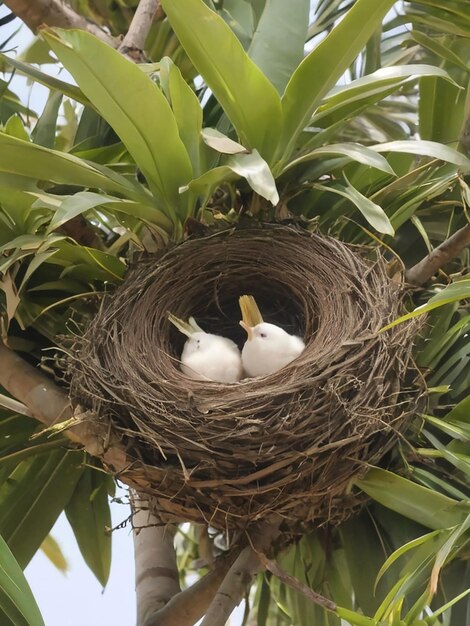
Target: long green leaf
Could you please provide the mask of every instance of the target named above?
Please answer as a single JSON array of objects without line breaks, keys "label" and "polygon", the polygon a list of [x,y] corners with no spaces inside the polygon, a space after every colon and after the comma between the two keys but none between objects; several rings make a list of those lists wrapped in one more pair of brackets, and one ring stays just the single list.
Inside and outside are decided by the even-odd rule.
[{"label": "long green leaf", "polygon": [[427,527],[434,529],[446,528],[460,524],[466,517],[465,507],[455,500],[436,492],[416,484],[391,472],[378,468],[374,468],[369,470],[363,479],[356,481],[356,485],[375,500],[384,506]]},{"label": "long green leaf", "polygon": [[0,53],[0,59],[2,59],[21,73],[27,76],[37,82],[53,90],[57,90],[61,93],[86,106],[91,106],[90,101],[84,95],[79,88],[42,72],[35,67],[17,59],[9,57]]},{"label": "long green leaf", "polygon": [[42,114],[34,128],[31,134],[34,143],[49,148],[54,148],[59,110],[62,102],[63,94],[55,90],[50,92],[49,96]]},{"label": "long green leaf", "polygon": [[12,174],[58,183],[88,187],[97,188],[129,196],[136,195],[136,187],[123,177],[106,167],[90,163],[69,154],[59,152],[0,133],[0,171]]},{"label": "long green leaf", "polygon": [[105,586],[109,576],[111,561],[111,535],[106,531],[112,526],[107,494],[107,486],[110,479],[107,475],[103,474],[92,468],[86,468],[65,510],[66,515],[76,537],[82,556],[101,584]]},{"label": "long green leaf", "polygon": [[470,172],[470,160],[462,154],[458,152],[454,149],[437,142],[424,140],[408,141],[394,141],[376,145],[370,147],[370,149],[379,152],[394,152],[419,155],[441,160],[456,165],[465,172]]},{"label": "long green leaf", "polygon": [[258,24],[248,51],[250,57],[270,80],[276,88],[281,95],[293,72],[303,58],[304,46],[307,34],[309,18],[310,0],[273,0],[267,2]]},{"label": "long green leaf", "polygon": [[357,143],[349,142],[351,143],[345,143],[331,144],[323,147],[317,148],[288,163],[284,169],[285,172],[298,165],[317,159],[322,159],[333,156],[345,156],[354,161],[380,170],[392,175],[396,175],[387,160],[383,157],[377,159],[378,154],[372,150]]},{"label": "long green leaf", "polygon": [[192,167],[184,145],[180,138],[175,118],[167,101],[160,89],[138,66],[126,59],[118,52],[86,32],[69,30],[49,30],[42,35],[106,121],[114,128],[144,174],[153,192],[162,202],[168,215],[172,217],[176,214],[183,218],[188,214],[187,197],[181,198],[178,189],[192,178]]},{"label": "long green leaf", "polygon": [[[341,541],[344,548],[356,604],[366,614],[374,614],[384,595],[385,587],[376,594],[375,583],[381,564],[386,556],[383,545],[383,541],[378,533],[378,529],[367,511],[357,517],[346,521],[340,528]],[[367,553],[367,559],[361,558]]]},{"label": "long green leaf", "polygon": [[198,176],[205,170],[204,163],[204,147],[200,136],[203,117],[201,105],[195,93],[184,79],[178,67],[168,58],[164,58],[160,63],[160,77],[161,83],[167,94],[177,123],[180,136],[185,146],[191,161],[194,177]]},{"label": "long green leaf", "polygon": [[379,232],[393,236],[395,231],[389,219],[381,207],[365,196],[351,185],[346,179],[346,185],[341,185],[338,183],[333,186],[328,186],[317,184],[312,185],[316,188],[324,191],[331,192],[346,198],[352,202],[359,210],[367,221]]},{"label": "long green leaf", "polygon": [[41,550],[43,553],[49,560],[60,572],[65,573],[69,570],[69,565],[62,551],[58,542],[54,538],[50,533],[44,540],[41,545]]},{"label": "long green leaf", "polygon": [[293,151],[298,135],[308,123],[313,113],[325,95],[336,83],[353,62],[381,22],[384,15],[394,5],[394,0],[357,0],[353,7],[328,35],[303,61],[294,73],[286,88],[282,101],[283,111],[283,136],[278,156],[286,158]]},{"label": "long green leaf", "polygon": [[401,323],[410,319],[429,312],[434,309],[445,305],[451,303],[468,298],[470,297],[470,279],[465,279],[463,280],[457,281],[449,285],[430,298],[428,302],[414,309],[413,311],[398,318],[386,326],[382,328],[380,332],[383,332]]},{"label": "long green leaf", "polygon": [[44,622],[30,588],[18,564],[8,546],[2,537],[0,537],[0,611],[16,626],[44,626]]},{"label": "long green leaf", "polygon": [[[47,229],[48,233],[60,227],[61,225],[75,217],[96,207],[103,206],[112,210],[136,217],[154,224],[169,232],[171,229],[171,222],[165,214],[154,207],[131,201],[103,195],[91,192],[80,192],[74,195],[66,197],[59,205]],[[33,206],[41,206],[41,202],[39,201]]]},{"label": "long green leaf", "polygon": [[73,451],[56,450],[48,453],[46,458],[39,456],[31,461],[27,460],[20,464],[0,490],[0,528],[1,532],[21,566],[25,567],[50,531],[57,518],[68,502],[83,471],[81,464],[84,454]]},{"label": "long green leaf", "polygon": [[162,0],[161,4],[173,28],[191,60],[217,98],[238,133],[242,144],[249,148],[258,150],[262,157],[270,163],[279,138],[281,119],[281,105],[279,96],[271,83],[252,60],[248,57],[241,44],[228,26],[221,17],[207,7],[202,0]]},{"label": "long green leaf", "polygon": [[404,85],[420,77],[441,77],[455,85],[447,72],[441,68],[425,64],[419,65],[413,64],[409,65],[400,65],[382,68],[366,76],[356,79],[346,86],[335,87],[326,95],[321,104],[313,116],[312,123],[326,129],[336,122],[348,117],[352,117],[360,112],[368,105],[378,102]]},{"label": "long green leaf", "polygon": [[236,154],[231,156],[224,165],[211,169],[198,178],[190,182],[188,188],[196,194],[208,198],[215,188],[225,182],[231,182],[240,177],[245,178],[253,190],[261,196],[275,205],[279,202],[279,197],[273,176],[266,162],[261,157],[256,150],[248,154]]}]

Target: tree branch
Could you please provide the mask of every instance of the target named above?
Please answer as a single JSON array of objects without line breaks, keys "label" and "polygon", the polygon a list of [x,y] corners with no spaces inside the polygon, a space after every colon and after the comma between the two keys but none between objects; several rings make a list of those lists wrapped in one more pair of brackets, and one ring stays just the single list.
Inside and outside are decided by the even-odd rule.
[{"label": "tree branch", "polygon": [[127,33],[118,49],[122,53],[138,61],[142,60],[144,47],[147,36],[160,4],[158,0],[140,0],[139,4],[137,8]]},{"label": "tree branch", "polygon": [[228,571],[219,588],[200,626],[224,626],[234,609],[246,595],[247,588],[251,585],[254,575],[264,569],[262,558],[279,535],[279,527],[281,520],[273,517],[270,521],[260,525],[248,538],[251,545],[244,548]]},{"label": "tree branch", "polygon": [[[73,417],[73,410],[67,394],[39,370],[30,365],[15,353],[0,343],[0,385],[27,407],[34,418],[47,426],[51,426]],[[84,421],[68,428],[65,434],[71,441],[83,445],[88,452],[94,456],[98,456],[118,474],[131,464],[123,447],[115,440],[109,441],[107,429],[96,421]]]},{"label": "tree branch", "polygon": [[263,569],[258,553],[250,546],[246,546],[229,570],[210,605],[208,610],[200,626],[224,626],[235,608],[241,601],[245,595],[247,589],[251,583],[254,575]]},{"label": "tree branch", "polygon": [[67,3],[60,0],[4,0],[4,4],[35,33],[43,25],[62,28],[73,28],[88,31],[113,47],[117,47],[118,41],[112,37],[97,25],[90,22],[82,16],[74,11]]},{"label": "tree branch", "polygon": [[174,540],[175,528],[169,525],[161,526],[158,519],[151,513],[148,500],[133,491],[131,499],[133,514],[132,520],[134,543],[137,615],[137,626],[145,626],[151,616],[168,603],[170,599],[181,591],[174,547]]},{"label": "tree branch", "polygon": [[459,255],[466,247],[470,245],[470,224],[467,224],[436,248],[428,255],[405,273],[405,278],[408,283],[419,286],[422,285],[432,277],[436,272],[448,262]]},{"label": "tree branch", "polygon": [[192,626],[200,620],[213,600],[216,593],[230,568],[233,558],[231,560],[230,555],[226,555],[226,557],[218,559],[215,563],[215,568],[188,588],[176,595],[161,609],[154,614],[148,617],[145,626]]}]

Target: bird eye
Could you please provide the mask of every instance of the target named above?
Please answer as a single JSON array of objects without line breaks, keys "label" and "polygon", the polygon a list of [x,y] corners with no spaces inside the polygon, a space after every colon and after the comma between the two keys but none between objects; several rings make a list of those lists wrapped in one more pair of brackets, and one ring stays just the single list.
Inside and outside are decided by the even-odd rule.
[{"label": "bird eye", "polygon": [[197,342],[197,344],[200,344],[200,339],[198,339]]},{"label": "bird eye", "polygon": [[260,333],[260,337],[262,338],[266,338],[267,337],[266,333]]}]

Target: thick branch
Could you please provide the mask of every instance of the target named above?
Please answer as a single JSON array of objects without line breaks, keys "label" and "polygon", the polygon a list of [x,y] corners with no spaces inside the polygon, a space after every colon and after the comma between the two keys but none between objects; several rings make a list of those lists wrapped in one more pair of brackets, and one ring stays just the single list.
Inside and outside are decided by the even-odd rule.
[{"label": "thick branch", "polygon": [[470,224],[468,224],[455,233],[448,239],[441,244],[422,260],[406,272],[405,277],[407,282],[414,285],[422,285],[427,281],[442,267],[448,262],[459,255],[466,247],[470,245]]},{"label": "thick branch", "polygon": [[148,618],[145,626],[192,626],[200,620],[213,600],[216,593],[231,565],[231,560],[227,557],[216,561],[215,568],[188,588],[173,597],[164,607]]},{"label": "thick branch", "polygon": [[71,28],[85,30],[93,34],[113,47],[117,47],[117,41],[97,25],[90,22],[82,16],[74,11],[67,3],[60,0],[4,0],[4,4],[34,32],[44,25],[55,27],[70,29]]},{"label": "thick branch", "polygon": [[175,528],[170,526],[161,526],[150,510],[148,500],[134,492],[132,498],[133,520],[135,567],[137,612],[137,626],[147,626],[150,617],[168,603],[170,599],[181,591],[180,587],[174,542]]},{"label": "thick branch", "polygon": [[279,535],[279,527],[281,520],[273,517],[270,521],[260,525],[249,538],[250,545],[244,548],[227,573],[214,598],[200,626],[224,626],[234,609],[245,596],[247,590],[252,582],[254,575],[264,569],[262,558]]},{"label": "thick branch", "polygon": [[139,4],[136,10],[128,31],[119,47],[119,51],[132,57],[136,57],[136,60],[141,60],[142,57],[146,39],[154,18],[159,7],[159,0],[140,0]]},{"label": "thick branch", "polygon": [[[40,371],[30,365],[15,353],[0,343],[0,385],[19,401],[26,405],[33,417],[47,426],[52,426],[73,416],[72,406],[66,393]],[[65,434],[71,441],[82,444],[88,452],[95,456],[101,456],[105,463],[118,473],[126,468],[130,463],[123,448],[116,442],[108,440],[107,432],[96,422],[84,421],[66,430]]]},{"label": "thick branch", "polygon": [[247,546],[240,554],[228,572],[218,590],[200,626],[224,626],[235,608],[241,601],[245,595],[248,588],[252,581],[254,575],[263,569],[263,566],[258,555],[251,546]]}]

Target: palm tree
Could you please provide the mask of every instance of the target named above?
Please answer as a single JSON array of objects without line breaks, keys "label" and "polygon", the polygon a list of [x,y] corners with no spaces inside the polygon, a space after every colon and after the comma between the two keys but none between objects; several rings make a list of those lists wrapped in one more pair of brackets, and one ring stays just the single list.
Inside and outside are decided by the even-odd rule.
[{"label": "palm tree", "polygon": [[[2,566],[0,570],[2,624],[43,624],[21,571],[44,542],[58,515],[65,510],[85,560],[103,585],[110,569],[109,505],[114,483],[109,472],[126,466],[125,451],[100,432],[74,420],[60,358],[48,360],[43,356],[63,343],[63,337],[81,335],[92,315],[90,305],[122,282],[133,256],[140,251],[151,253],[182,240],[189,224],[237,223],[242,215],[310,220],[322,231],[351,244],[379,246],[402,260],[408,282],[419,286],[408,303],[410,312],[394,323],[428,312],[428,320],[414,354],[427,382],[430,403],[387,457],[387,467],[374,467],[352,487],[370,498],[360,512],[337,527],[316,528],[270,560],[246,547],[238,554],[222,552],[208,572],[201,566],[199,581],[180,592],[177,573],[184,580],[199,537],[202,554],[205,534],[195,527],[189,533],[152,526],[152,515],[135,492],[135,545],[139,626],[194,623],[205,613],[204,624],[224,624],[236,604],[246,595],[248,621],[256,624],[462,626],[468,614],[468,478],[470,467],[468,412],[470,377],[468,246],[470,233],[466,211],[470,203],[468,86],[470,17],[464,0],[358,0],[278,1],[144,0],[122,4],[109,1],[70,2],[9,0],[3,3],[32,29],[47,24],[25,58],[1,55],[7,78],[16,71],[51,89],[46,107],[37,119],[3,82],[0,104],[0,248],[2,344],[0,348],[1,422],[0,522]],[[49,75],[37,67],[51,51],[76,80],[76,86]],[[178,563],[173,548],[173,533],[177,531]]]}]

